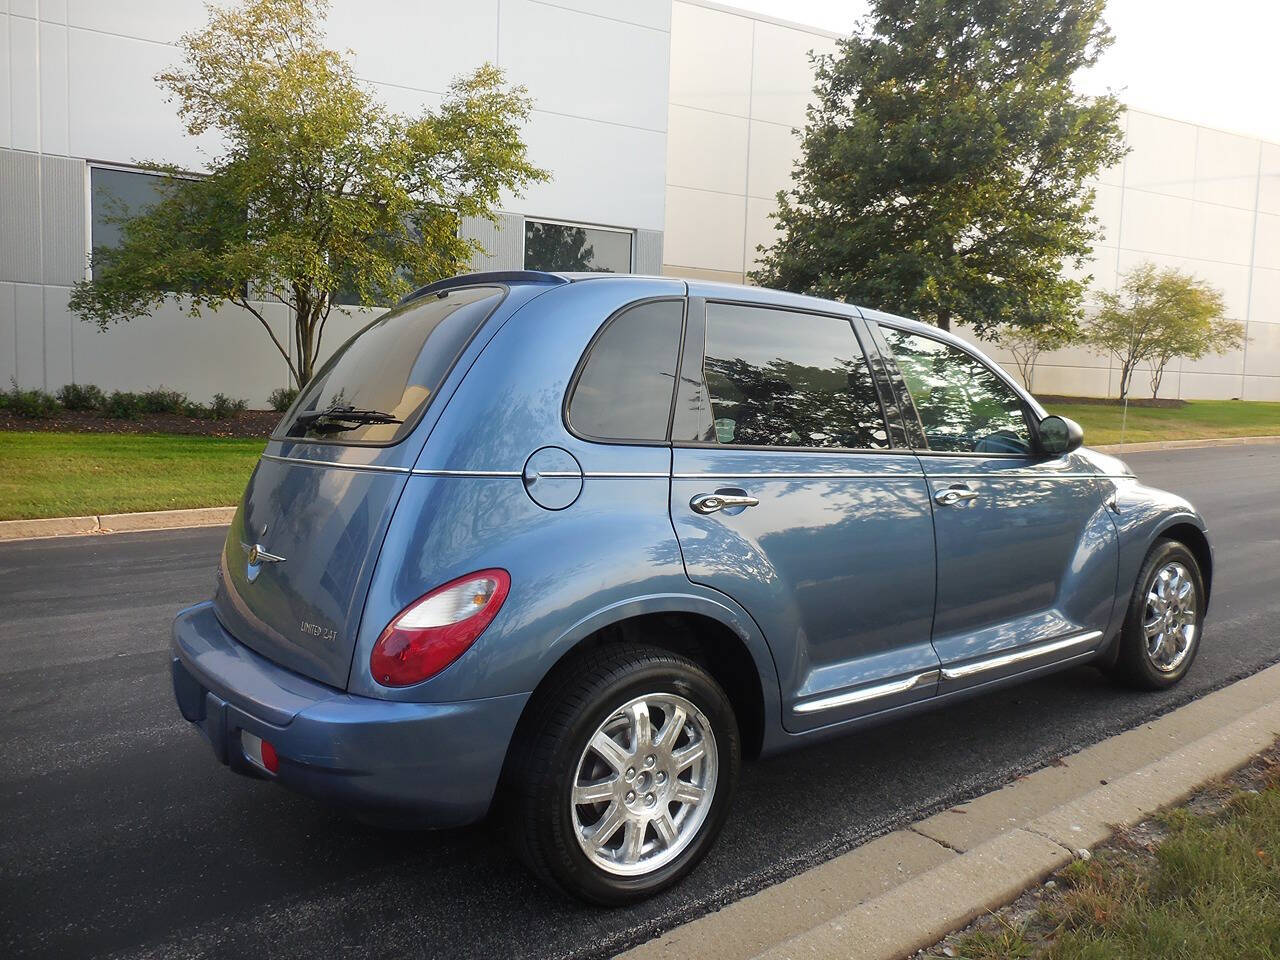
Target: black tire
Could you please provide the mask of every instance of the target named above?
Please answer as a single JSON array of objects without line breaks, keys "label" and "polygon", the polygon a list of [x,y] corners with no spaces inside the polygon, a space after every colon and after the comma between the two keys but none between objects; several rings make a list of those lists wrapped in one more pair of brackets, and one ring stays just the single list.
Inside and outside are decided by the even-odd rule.
[{"label": "black tire", "polygon": [[[1118,679],[1139,689],[1158,690],[1172,687],[1184,677],[1194,660],[1200,646],[1207,599],[1202,573],[1194,555],[1183,543],[1162,538],[1153,545],[1138,574],[1119,639],[1114,672]],[[1148,652],[1148,644],[1143,625],[1147,611],[1147,597],[1158,573],[1171,563],[1181,564],[1189,573],[1195,590],[1195,630],[1188,650],[1176,667],[1167,671],[1157,668]]]},{"label": "black tire", "polygon": [[[741,746],[737,720],[727,695],[706,670],[686,657],[657,648],[628,643],[594,649],[573,661],[568,669],[560,670],[537,695],[513,743],[504,779],[502,824],[519,857],[537,877],[570,895],[599,905],[616,906],[644,899],[680,881],[706,854],[726,821],[741,762]],[[715,739],[716,776],[707,814],[676,858],[652,871],[636,876],[618,876],[593,863],[578,841],[572,792],[583,753],[596,731],[630,701],[653,694],[671,694],[693,703],[709,723]]]}]

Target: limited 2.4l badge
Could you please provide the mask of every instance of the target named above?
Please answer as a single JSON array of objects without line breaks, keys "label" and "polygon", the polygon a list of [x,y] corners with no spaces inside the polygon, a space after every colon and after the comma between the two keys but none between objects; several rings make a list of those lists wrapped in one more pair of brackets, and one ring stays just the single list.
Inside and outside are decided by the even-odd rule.
[{"label": "limited 2.4l badge", "polygon": [[302,633],[317,637],[327,644],[331,645],[336,644],[338,635],[336,629],[324,627],[318,624],[302,621],[300,625],[300,629]]}]

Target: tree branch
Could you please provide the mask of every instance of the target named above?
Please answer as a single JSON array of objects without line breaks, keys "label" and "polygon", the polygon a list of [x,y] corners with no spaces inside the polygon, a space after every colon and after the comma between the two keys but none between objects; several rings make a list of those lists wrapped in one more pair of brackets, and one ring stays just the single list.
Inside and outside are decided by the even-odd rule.
[{"label": "tree branch", "polygon": [[285,360],[296,384],[301,388],[302,385],[295,367],[288,353],[272,330],[268,322],[261,312],[255,309],[245,297],[232,297],[230,301],[244,308],[257,318],[267,332],[277,349]]}]

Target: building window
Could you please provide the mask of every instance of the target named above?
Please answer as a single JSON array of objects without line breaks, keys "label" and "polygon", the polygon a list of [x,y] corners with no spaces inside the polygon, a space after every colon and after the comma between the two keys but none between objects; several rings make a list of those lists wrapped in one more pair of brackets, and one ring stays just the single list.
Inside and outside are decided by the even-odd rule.
[{"label": "building window", "polygon": [[550,271],[630,273],[632,268],[632,231],[533,220],[525,220],[524,269]]},{"label": "building window", "polygon": [[[91,167],[91,245],[94,250],[101,248],[114,249],[120,245],[123,229],[122,219],[142,214],[161,199],[161,185],[165,178],[153,173],[102,167]],[[98,264],[94,263],[94,280],[100,279]]]}]

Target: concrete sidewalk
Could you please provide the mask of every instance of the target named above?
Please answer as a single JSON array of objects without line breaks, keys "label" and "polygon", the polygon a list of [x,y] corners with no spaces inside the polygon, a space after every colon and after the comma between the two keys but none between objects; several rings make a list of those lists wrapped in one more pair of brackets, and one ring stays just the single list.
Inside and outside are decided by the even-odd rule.
[{"label": "concrete sidewalk", "polygon": [[1202,783],[1235,770],[1280,736],[1280,665],[1276,665],[1134,729],[1094,745],[993,792],[865,844],[837,858],[683,926],[622,955],[626,960],[842,958],[896,960],[930,945],[984,913],[1003,905],[1121,827],[1134,825],[1160,809],[1182,801]]},{"label": "concrete sidewalk", "polygon": [[85,516],[0,521],[0,541],[109,533],[224,525],[229,524],[235,515],[236,506],[218,507]]}]

